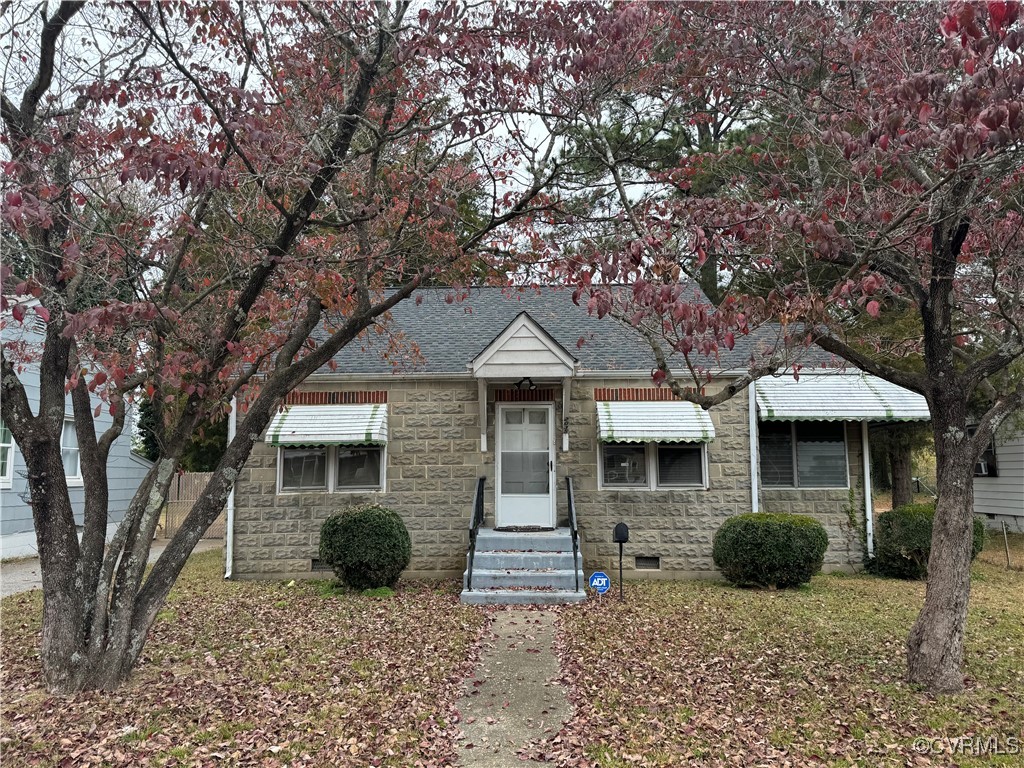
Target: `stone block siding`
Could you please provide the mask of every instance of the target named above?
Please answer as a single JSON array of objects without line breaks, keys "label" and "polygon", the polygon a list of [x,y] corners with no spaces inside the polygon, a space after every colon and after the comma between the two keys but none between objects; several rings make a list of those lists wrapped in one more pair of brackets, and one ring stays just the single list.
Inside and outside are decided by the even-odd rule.
[{"label": "stone block siding", "polygon": [[780,512],[812,515],[824,525],[829,536],[829,547],[825,555],[824,571],[857,568],[863,563],[864,549],[863,535],[864,515],[863,474],[861,428],[859,423],[847,423],[846,428],[850,487],[839,489],[800,489],[760,488],[761,509],[766,512]]},{"label": "stone block siding", "polygon": [[[578,516],[584,543],[584,566],[587,571],[618,568],[618,545],[612,542],[612,531],[617,522],[626,522],[630,528],[630,543],[625,546],[624,568],[627,577],[710,577],[716,575],[711,556],[712,536],[728,516],[751,510],[747,400],[745,394],[736,396],[710,411],[717,438],[708,444],[708,490],[599,490],[598,479],[599,454],[596,410],[593,399],[594,388],[638,386],[635,380],[599,379],[573,381],[570,418],[572,455],[560,461],[574,478]],[[637,571],[633,568],[636,556],[659,557],[661,571]]]},{"label": "stone block siding", "polygon": [[413,553],[407,576],[456,576],[464,570],[468,536],[468,524],[477,477],[487,474],[489,487],[493,488],[493,454],[481,457],[476,381],[463,380],[394,380],[384,384],[312,385],[303,389],[340,390],[388,389],[388,443],[386,454],[386,492],[277,494],[277,448],[258,441],[236,487],[234,574],[241,578],[278,578],[311,575],[311,560],[318,557],[319,531],[324,519],[350,504],[377,503],[396,509],[402,516],[411,534]]},{"label": "stone block siding", "polygon": [[[277,449],[258,441],[236,487],[234,574],[241,578],[286,578],[311,575],[311,560],[318,556],[319,529],[326,517],[351,503],[377,502],[393,508],[402,515],[410,531],[414,551],[407,577],[456,577],[464,571],[469,519],[477,477],[486,477],[486,525],[494,525],[494,386],[490,386],[487,421],[488,453],[481,454],[476,380],[427,380],[398,378],[386,382],[313,385],[303,389],[388,390],[389,432],[385,493],[276,493]],[[648,386],[646,382],[623,378],[584,379],[572,381],[569,421],[569,452],[561,452],[561,387],[545,384],[554,390],[558,479],[557,510],[559,525],[567,523],[565,476],[573,476],[586,571],[617,567],[618,547],[610,541],[614,524],[624,520],[632,529],[624,563],[631,576],[656,577],[715,576],[710,550],[714,532],[728,516],[751,510],[747,397],[742,393],[710,411],[717,437],[708,446],[709,489],[661,491],[599,490],[597,424],[593,393],[596,387]],[[762,510],[812,513],[823,521],[831,538],[825,564],[832,569],[861,563],[859,536],[849,519],[849,490],[769,490],[761,492]],[[859,424],[848,429],[851,471],[861,520]],[[661,571],[637,571],[633,568],[634,556],[659,556]]]}]

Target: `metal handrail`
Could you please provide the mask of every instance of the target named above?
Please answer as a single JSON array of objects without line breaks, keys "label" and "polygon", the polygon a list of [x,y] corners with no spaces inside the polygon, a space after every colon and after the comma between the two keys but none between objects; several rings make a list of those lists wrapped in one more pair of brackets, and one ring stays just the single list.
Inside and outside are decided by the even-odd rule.
[{"label": "metal handrail", "polygon": [[484,497],[485,477],[479,477],[477,483],[472,515],[470,523],[467,576],[466,590],[471,592],[473,569],[478,531],[484,520]]},{"label": "metal handrail", "polygon": [[575,581],[575,591],[580,592],[578,559],[579,547],[579,538],[576,513],[574,499],[574,494],[572,478],[567,476],[566,481],[567,489],[568,511],[569,524],[573,548],[574,577]]}]

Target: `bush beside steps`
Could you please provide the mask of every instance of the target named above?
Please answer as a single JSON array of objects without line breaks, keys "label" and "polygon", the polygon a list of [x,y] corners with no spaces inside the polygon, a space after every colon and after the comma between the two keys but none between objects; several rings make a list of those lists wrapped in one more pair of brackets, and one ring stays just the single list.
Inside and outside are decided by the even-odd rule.
[{"label": "bush beside steps", "polygon": [[338,579],[349,587],[360,591],[394,587],[403,570],[408,566],[411,558],[411,541],[409,533],[400,516],[392,510],[374,504],[354,506],[328,518],[321,527],[319,558],[331,565]]},{"label": "bush beside steps", "polygon": [[739,586],[778,588],[794,587],[809,581],[811,577],[820,571],[828,544],[828,537],[821,523],[810,517],[795,514],[747,513],[729,518],[716,532],[713,541],[713,561],[727,580]]},{"label": "bush beside steps", "polygon": [[[907,580],[919,580],[927,578],[927,565],[930,552],[935,503],[904,505],[882,513],[877,519],[875,527],[875,555],[868,565],[868,570],[878,575]],[[983,522],[976,518],[973,523],[972,560],[979,554],[984,545],[985,532]]]}]

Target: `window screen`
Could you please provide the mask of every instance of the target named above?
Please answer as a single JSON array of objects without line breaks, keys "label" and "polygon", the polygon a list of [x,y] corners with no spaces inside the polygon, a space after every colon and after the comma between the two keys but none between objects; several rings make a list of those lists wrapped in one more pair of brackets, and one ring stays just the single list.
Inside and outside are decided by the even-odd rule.
[{"label": "window screen", "polygon": [[772,486],[791,487],[795,486],[792,440],[792,424],[788,422],[764,422],[759,425],[759,448],[761,480],[766,487]]},{"label": "window screen", "polygon": [[603,484],[607,486],[647,486],[646,449],[644,445],[626,444],[604,444],[602,448],[603,454]]},{"label": "window screen", "polygon": [[703,485],[701,446],[697,445],[658,445],[658,486],[698,486]]},{"label": "window screen", "polygon": [[312,489],[321,490],[326,489],[326,464],[327,450],[324,446],[315,448],[281,448],[282,474],[281,486],[283,490],[303,490]]},{"label": "window screen", "polygon": [[13,440],[10,431],[7,429],[2,420],[0,420],[0,480],[7,480],[11,479],[12,471],[12,458]]},{"label": "window screen", "polygon": [[378,488],[380,484],[380,475],[381,449],[377,447],[339,447],[337,468],[336,485],[337,489],[354,488]]},{"label": "window screen", "polygon": [[80,477],[81,472],[80,465],[80,455],[76,430],[75,425],[73,420],[64,420],[61,442],[62,452],[62,460],[66,477]]},{"label": "window screen", "polygon": [[845,441],[845,425],[841,422],[798,422],[796,426],[798,481],[799,487],[845,487],[847,483],[847,475]]}]

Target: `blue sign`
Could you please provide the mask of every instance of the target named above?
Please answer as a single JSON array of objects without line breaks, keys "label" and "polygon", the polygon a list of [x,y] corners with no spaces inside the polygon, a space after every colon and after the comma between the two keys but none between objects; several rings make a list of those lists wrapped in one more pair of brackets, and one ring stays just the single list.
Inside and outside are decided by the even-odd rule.
[{"label": "blue sign", "polygon": [[611,581],[607,574],[603,572],[594,572],[589,579],[589,586],[599,594],[603,594],[611,588]]}]

